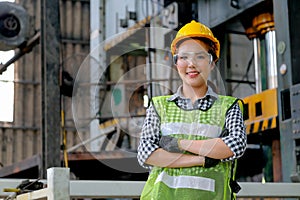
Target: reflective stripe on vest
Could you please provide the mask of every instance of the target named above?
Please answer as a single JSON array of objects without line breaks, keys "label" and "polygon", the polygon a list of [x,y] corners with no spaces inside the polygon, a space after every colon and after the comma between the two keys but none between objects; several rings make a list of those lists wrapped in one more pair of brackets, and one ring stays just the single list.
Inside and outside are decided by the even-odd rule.
[{"label": "reflective stripe on vest", "polygon": [[219,137],[219,136],[221,132],[221,127],[213,125],[201,124],[195,122],[191,123],[181,123],[173,122],[175,123],[169,122],[171,123],[161,124],[161,134],[164,135],[170,135],[183,134],[187,134],[201,136],[209,138],[214,138]]},{"label": "reflective stripe on vest", "polygon": [[210,178],[201,177],[191,176],[182,176],[184,175],[176,176],[176,177],[168,175],[165,171],[162,171],[158,176],[155,182],[156,183],[161,181],[171,188],[177,189],[178,188],[187,188],[201,190],[209,191],[214,192],[215,190],[215,180]]}]

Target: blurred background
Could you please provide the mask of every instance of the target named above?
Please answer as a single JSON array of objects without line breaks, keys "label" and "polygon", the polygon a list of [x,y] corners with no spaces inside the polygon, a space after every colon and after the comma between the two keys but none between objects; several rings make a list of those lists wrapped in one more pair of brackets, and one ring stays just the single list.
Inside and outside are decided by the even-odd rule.
[{"label": "blurred background", "polygon": [[185,24],[193,20],[199,21],[211,28],[221,44],[221,57],[217,64],[219,78],[212,77],[211,81],[216,84],[221,84],[227,94],[243,99],[245,103],[245,119],[248,141],[247,149],[243,157],[238,160],[237,177],[239,181],[260,182],[299,182],[300,164],[300,95],[299,41],[299,15],[300,3],[296,0],[125,0],[100,0],[96,1],[84,0],[17,0],[12,2],[4,1],[0,2],[0,145],[0,178],[45,178],[47,168],[55,166],[69,167],[74,179],[89,180],[146,180],[148,172],[139,166],[136,159],[136,152],[146,108],[153,96],[170,94],[175,91],[180,83],[173,65],[169,46],[177,31]]}]

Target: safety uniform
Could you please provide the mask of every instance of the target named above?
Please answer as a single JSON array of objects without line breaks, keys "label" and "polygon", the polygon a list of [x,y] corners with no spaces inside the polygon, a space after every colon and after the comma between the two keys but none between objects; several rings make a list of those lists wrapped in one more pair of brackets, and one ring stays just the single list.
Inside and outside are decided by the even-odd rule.
[{"label": "safety uniform", "polygon": [[[166,168],[154,166],[151,171],[141,196],[141,200],[173,200],[177,199],[184,200],[227,200],[232,199],[232,192],[230,186],[230,180],[234,175],[234,171],[232,171],[232,161],[221,162],[214,167],[206,168],[199,166],[184,168]],[[182,139],[197,140],[202,140],[219,137],[225,123],[225,118],[227,110],[238,101],[236,98],[228,96],[220,96],[214,103],[211,108],[206,111],[196,110],[184,110],[178,107],[175,102],[166,100],[171,96],[162,96],[153,98],[153,105],[160,118],[161,124],[161,135],[166,135]]]}]

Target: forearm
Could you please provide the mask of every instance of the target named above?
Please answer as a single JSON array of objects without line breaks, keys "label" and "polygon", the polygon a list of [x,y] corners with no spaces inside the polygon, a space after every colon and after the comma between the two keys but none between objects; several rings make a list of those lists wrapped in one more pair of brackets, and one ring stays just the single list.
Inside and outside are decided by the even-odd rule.
[{"label": "forearm", "polygon": [[174,168],[183,167],[202,166],[204,163],[204,157],[195,155],[182,154],[178,153],[171,153],[166,151],[161,148],[159,148],[151,154],[145,163],[149,165],[161,167],[165,167]]},{"label": "forearm", "polygon": [[220,159],[224,159],[233,156],[233,152],[230,149],[223,141],[221,138],[213,138],[215,139],[201,140],[180,140],[180,148],[186,151],[202,156],[206,156],[211,158]]}]

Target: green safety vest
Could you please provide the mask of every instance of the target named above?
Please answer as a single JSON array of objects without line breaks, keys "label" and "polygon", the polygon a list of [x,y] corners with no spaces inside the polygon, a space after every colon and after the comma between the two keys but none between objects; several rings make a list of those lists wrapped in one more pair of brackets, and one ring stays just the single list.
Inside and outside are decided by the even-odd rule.
[{"label": "green safety vest", "polygon": [[[235,172],[232,169],[232,161],[221,162],[214,167],[206,168],[199,166],[180,168],[175,168],[153,167],[141,195],[141,200],[227,200],[232,199],[232,192],[229,183]],[[161,96],[157,97],[154,97],[152,101],[155,109],[160,118],[161,124],[161,134],[183,139],[202,140],[219,137],[223,127],[224,128],[226,112],[237,100],[236,98],[228,96],[220,96],[214,103],[211,108],[206,111],[197,110],[184,110],[180,108],[173,102],[166,100],[171,96]]]}]

